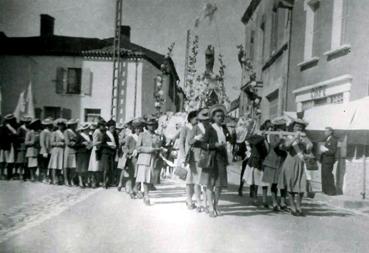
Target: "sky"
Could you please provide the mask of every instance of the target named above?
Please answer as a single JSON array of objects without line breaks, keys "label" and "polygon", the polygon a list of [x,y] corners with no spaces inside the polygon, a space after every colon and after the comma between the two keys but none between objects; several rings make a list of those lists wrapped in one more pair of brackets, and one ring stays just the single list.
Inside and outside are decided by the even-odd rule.
[{"label": "sky", "polygon": [[[208,44],[214,45],[216,55],[222,53],[226,67],[225,74],[225,83],[227,93],[232,100],[239,95],[241,75],[241,69],[237,59],[237,45],[242,44],[245,39],[244,26],[240,20],[247,7],[249,0],[123,0],[123,25],[131,25],[131,41],[162,54],[166,54],[171,43],[176,42],[172,57],[181,80],[183,81],[186,37],[186,31],[190,28],[192,36],[196,34],[200,37],[197,69],[199,74],[205,70],[205,50]],[[104,38],[113,37],[115,9],[115,0],[13,0],[0,0],[0,30],[8,36],[22,37],[39,35],[39,15],[43,13],[55,17],[55,34],[70,36]],[[216,4],[218,8],[213,21],[204,20],[196,30],[193,24],[204,6],[208,2]],[[219,66],[216,61],[213,72],[217,72]]]}]

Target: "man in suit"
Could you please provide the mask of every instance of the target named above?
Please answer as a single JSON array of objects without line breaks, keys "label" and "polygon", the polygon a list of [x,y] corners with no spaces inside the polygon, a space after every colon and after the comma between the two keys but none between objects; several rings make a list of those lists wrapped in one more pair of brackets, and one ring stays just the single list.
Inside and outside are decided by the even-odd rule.
[{"label": "man in suit", "polygon": [[321,151],[322,152],[321,157],[321,162],[322,168],[321,172],[322,184],[322,192],[328,195],[336,195],[336,189],[334,180],[334,176],[332,172],[333,170],[334,164],[336,161],[337,142],[337,138],[334,136],[334,132],[332,128],[328,126],[325,130],[325,137],[326,135],[324,146],[322,146]]}]

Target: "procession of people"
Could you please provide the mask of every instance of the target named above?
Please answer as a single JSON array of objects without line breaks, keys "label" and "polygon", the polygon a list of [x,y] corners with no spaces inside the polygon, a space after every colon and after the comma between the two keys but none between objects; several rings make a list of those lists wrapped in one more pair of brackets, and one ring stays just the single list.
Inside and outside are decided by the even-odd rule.
[{"label": "procession of people", "polygon": [[[150,191],[155,190],[155,185],[160,184],[160,177],[165,176],[169,167],[171,174],[185,181],[186,186],[186,207],[199,213],[207,213],[211,218],[222,215],[219,203],[223,189],[228,186],[227,173],[227,165],[236,160],[241,161],[240,170],[240,187],[238,193],[242,197],[244,184],[249,185],[249,197],[252,203],[266,209],[278,212],[289,212],[295,216],[305,216],[302,207],[302,200],[305,194],[311,194],[311,173],[317,165],[312,151],[313,145],[304,132],[307,122],[301,119],[294,119],[288,126],[286,121],[276,122],[266,121],[261,125],[254,119],[248,118],[234,122],[227,122],[226,108],[220,104],[189,112],[185,124],[176,126],[177,133],[173,139],[166,138],[163,133],[158,131],[158,118],[152,115],[134,119],[124,124],[118,124],[113,120],[105,121],[102,117],[95,123],[85,123],[79,124],[78,120],[54,119],[48,118],[41,120],[25,116],[18,120],[12,113],[5,116],[0,127],[0,176],[2,180],[20,180],[58,185],[95,188],[100,187],[107,188],[116,187],[118,191],[125,191],[131,199],[142,199],[146,205],[150,206]],[[322,155],[325,179],[329,184],[322,190],[334,194],[334,187],[330,173],[337,143],[333,136],[333,129],[328,128],[326,147]],[[260,191],[262,195],[260,204],[258,196]],[[269,191],[272,196],[269,204]],[[172,156],[173,151],[177,154]]]}]

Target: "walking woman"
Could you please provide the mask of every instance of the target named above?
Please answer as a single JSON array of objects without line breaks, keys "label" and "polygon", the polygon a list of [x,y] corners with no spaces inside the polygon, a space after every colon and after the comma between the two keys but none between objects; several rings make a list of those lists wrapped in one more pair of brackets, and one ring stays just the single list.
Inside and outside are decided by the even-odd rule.
[{"label": "walking woman", "polygon": [[123,157],[124,159],[122,167],[123,167],[122,174],[125,179],[126,177],[126,190],[127,194],[129,194],[132,199],[136,198],[137,191],[136,184],[136,178],[137,170],[136,172],[137,156],[137,150],[136,150],[138,139],[139,134],[143,131],[142,126],[142,122],[137,119],[132,122],[129,126],[131,128],[131,132],[127,133],[123,147],[123,153],[124,151]]},{"label": "walking woman", "polygon": [[[194,151],[191,144],[191,139],[195,139],[194,138],[191,133],[193,129],[197,124],[197,111],[191,111],[188,115],[187,120],[188,124],[182,127],[180,134],[179,151],[179,158],[181,161],[181,166],[185,165],[187,167],[186,186],[186,193],[187,197],[186,204],[187,208],[191,210],[191,209],[198,208],[199,211],[201,211],[201,187],[198,183],[199,181],[199,173],[197,164],[196,160],[194,156]],[[197,206],[192,203],[192,198],[194,194],[195,196]]]},{"label": "walking woman", "polygon": [[287,157],[282,166],[281,175],[279,179],[278,186],[281,189],[285,189],[288,193],[290,202],[291,214],[295,216],[302,216],[304,215],[301,208],[301,203],[303,196],[306,191],[306,183],[305,165],[304,158],[306,154],[310,153],[313,146],[310,140],[303,133],[304,129],[307,124],[306,122],[300,119],[296,119],[292,124],[293,132],[295,132],[295,136],[289,136],[286,140],[283,146],[287,152]]},{"label": "walking woman", "polygon": [[101,147],[102,137],[106,130],[105,121],[101,120],[100,121],[97,125],[97,128],[94,130],[92,138],[92,148],[88,169],[89,173],[91,174],[92,188],[96,188],[99,184],[99,174],[102,170],[100,163],[101,159]]},{"label": "walking woman", "polygon": [[26,149],[27,149],[25,145],[25,138],[29,129],[29,124],[31,123],[32,119],[31,117],[25,116],[23,117],[22,117],[20,121],[20,125],[17,130],[17,135],[16,140],[17,138],[16,153],[16,161],[15,168],[16,166],[16,171],[18,170],[20,179],[26,180],[26,178],[29,178],[27,166]]},{"label": "walking woman", "polygon": [[66,120],[64,119],[58,119],[54,121],[57,126],[57,128],[51,135],[51,148],[52,146],[50,160],[48,168],[52,171],[52,177],[51,184],[58,184],[59,182],[58,178],[60,174],[63,169],[64,157],[64,153],[65,141],[64,132],[66,128]]},{"label": "walking woman", "polygon": [[143,200],[146,205],[150,205],[149,190],[150,185],[152,184],[154,180],[153,176],[154,170],[159,154],[162,149],[160,136],[155,133],[155,131],[157,124],[157,120],[154,118],[148,118],[145,123],[147,131],[142,132],[138,137],[137,146],[138,159],[137,160],[137,172],[136,183],[143,183],[144,192],[144,196]]},{"label": "walking woman", "polygon": [[[262,181],[269,184],[271,188],[271,192],[272,200],[273,211],[279,211],[279,207],[277,197],[278,187],[277,187],[282,165],[285,158],[286,158],[287,154],[281,147],[283,144],[283,140],[280,136],[268,134],[266,137],[268,153],[263,163],[263,167],[264,171]],[[286,191],[282,189],[280,191],[281,197],[280,208],[283,210],[287,210],[286,201]],[[272,124],[268,130],[284,131],[283,125],[275,125],[274,127]]]},{"label": "walking woman", "polygon": [[76,133],[76,129],[78,122],[77,120],[72,119],[67,122],[67,128],[64,133],[65,141],[66,147],[65,145],[64,162],[64,184],[67,186],[73,186],[75,185],[76,165],[76,151],[75,147],[77,135]]},{"label": "walking woman", "polygon": [[92,144],[92,140],[89,135],[89,124],[84,124],[84,125],[80,127],[77,131],[76,146],[75,144],[76,152],[76,161],[77,163],[76,172],[78,176],[78,181],[79,187],[84,188],[85,186],[86,180],[86,176],[88,169],[91,154]]},{"label": "walking woman", "polygon": [[27,164],[28,169],[30,172],[30,178],[33,183],[36,179],[36,172],[38,165],[38,157],[40,149],[39,140],[39,131],[41,128],[41,122],[39,119],[35,119],[30,123],[29,128],[30,130],[27,132],[25,140],[25,144],[27,148],[26,152]]},{"label": "walking woman", "polygon": [[262,164],[267,154],[265,139],[263,136],[254,133],[249,137],[247,138],[247,142],[251,151],[251,153],[247,164],[246,169],[244,176],[245,181],[250,187],[250,196],[252,200],[253,198],[253,202],[256,206],[258,204],[257,195],[258,191],[258,187],[261,186],[262,188],[262,192],[263,196],[262,200],[264,208],[268,208],[267,200],[267,196],[268,184],[262,181],[263,173],[263,169]]},{"label": "walking woman", "polygon": [[107,123],[108,129],[109,130],[105,131],[102,137],[101,146],[101,154],[102,152],[101,160],[101,164],[103,172],[103,187],[106,189],[111,185],[113,184],[113,172],[115,160],[115,156],[118,145],[118,139],[116,135],[115,134],[115,128],[116,122],[113,120],[109,120]]},{"label": "walking woman", "polygon": [[221,194],[222,188],[227,187],[227,173],[226,169],[228,161],[226,148],[227,140],[226,141],[227,131],[223,126],[226,110],[224,106],[220,105],[216,105],[211,108],[210,113],[213,124],[207,124],[205,127],[205,134],[200,140],[202,151],[200,157],[199,165],[202,169],[200,179],[200,183],[207,186],[207,197],[209,205],[209,217],[215,217],[221,215],[218,205]]}]

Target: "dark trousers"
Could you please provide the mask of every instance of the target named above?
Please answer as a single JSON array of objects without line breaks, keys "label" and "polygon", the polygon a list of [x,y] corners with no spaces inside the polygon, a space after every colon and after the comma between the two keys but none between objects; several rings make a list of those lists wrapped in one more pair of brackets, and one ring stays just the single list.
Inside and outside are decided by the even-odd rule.
[{"label": "dark trousers", "polygon": [[322,163],[321,179],[322,183],[322,192],[328,195],[335,195],[336,193],[336,189],[334,180],[333,169],[334,163]]},{"label": "dark trousers", "polygon": [[113,175],[112,176],[114,164],[114,154],[107,153],[103,153],[101,158],[101,162],[103,169],[103,182],[105,186],[108,186],[110,182],[111,183],[112,183]]},{"label": "dark trousers", "polygon": [[47,178],[47,174],[49,161],[50,159],[50,155],[49,155],[46,157],[42,156],[44,155],[39,155],[38,159],[39,165],[39,171],[40,169],[39,177],[40,175],[43,179]]}]

